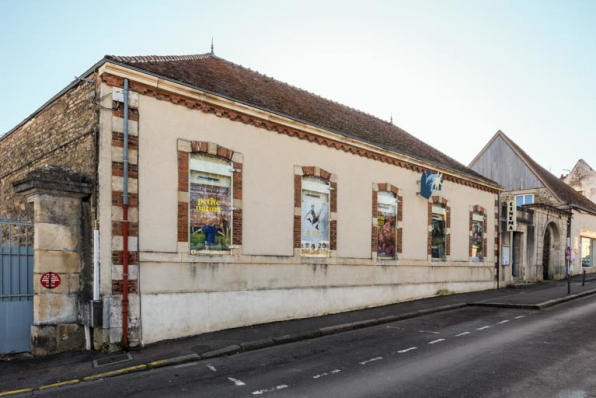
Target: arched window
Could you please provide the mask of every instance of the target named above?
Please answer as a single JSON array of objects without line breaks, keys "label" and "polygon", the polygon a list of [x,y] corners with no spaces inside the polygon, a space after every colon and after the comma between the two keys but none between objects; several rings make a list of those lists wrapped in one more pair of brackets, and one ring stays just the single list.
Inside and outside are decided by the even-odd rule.
[{"label": "arched window", "polygon": [[397,223],[398,201],[397,197],[393,192],[385,191],[377,191],[377,229],[378,233],[377,254],[377,258],[390,258],[392,259],[396,257],[396,229]]},{"label": "arched window", "polygon": [[301,256],[325,257],[329,257],[330,243],[330,192],[331,188],[329,180],[319,177],[307,175],[302,177],[301,194]]},{"label": "arched window", "polygon": [[191,255],[202,252],[229,253],[232,242],[232,218],[233,208],[232,204],[233,180],[233,166],[232,162],[224,158],[202,153],[191,153],[189,160],[189,230],[190,236],[189,243]]},{"label": "arched window", "polygon": [[431,238],[431,255],[432,259],[441,260],[445,260],[447,253],[447,210],[446,205],[435,203],[432,206]]}]

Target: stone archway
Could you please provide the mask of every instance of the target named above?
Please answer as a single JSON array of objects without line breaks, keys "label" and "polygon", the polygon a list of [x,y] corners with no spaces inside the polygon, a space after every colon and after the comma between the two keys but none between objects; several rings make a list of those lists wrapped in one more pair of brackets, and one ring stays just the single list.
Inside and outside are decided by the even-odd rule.
[{"label": "stone archway", "polygon": [[550,222],[545,229],[543,237],[543,251],[542,255],[543,275],[543,280],[554,279],[556,272],[555,267],[557,264],[559,259],[560,243],[560,235],[558,227],[554,222]]}]

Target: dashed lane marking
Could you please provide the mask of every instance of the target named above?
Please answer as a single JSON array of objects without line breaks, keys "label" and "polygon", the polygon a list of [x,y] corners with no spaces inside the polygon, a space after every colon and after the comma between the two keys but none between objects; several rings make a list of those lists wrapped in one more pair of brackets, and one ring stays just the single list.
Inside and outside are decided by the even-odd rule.
[{"label": "dashed lane marking", "polygon": [[313,379],[316,379],[327,376],[341,372],[341,370],[339,369],[334,369],[334,370],[313,376]]},{"label": "dashed lane marking", "polygon": [[418,332],[423,333],[438,334],[439,334],[439,332],[429,331],[421,330]]},{"label": "dashed lane marking", "polygon": [[427,344],[435,344],[446,340],[444,339],[439,339],[432,341]]},{"label": "dashed lane marking", "polygon": [[490,326],[484,326],[476,329],[478,330],[478,331],[490,328]]},{"label": "dashed lane marking", "polygon": [[402,328],[394,326],[386,326],[386,328],[390,328],[394,329],[403,330]]},{"label": "dashed lane marking", "polygon": [[242,386],[246,385],[245,383],[237,379],[230,377],[228,377],[228,380],[232,381],[236,386]]},{"label": "dashed lane marking", "polygon": [[499,324],[503,324],[509,322],[509,320],[503,320],[499,322],[497,323]]},{"label": "dashed lane marking", "polygon": [[182,368],[192,366],[198,365],[198,362],[189,362],[191,363],[182,364],[174,366],[174,368]]},{"label": "dashed lane marking", "polygon": [[462,333],[456,335],[455,337],[458,337],[469,334],[471,333],[467,331],[466,332],[462,332]]},{"label": "dashed lane marking", "polygon": [[515,319],[520,319],[525,317],[525,315],[522,315],[515,317]]},{"label": "dashed lane marking", "polygon": [[214,372],[218,371],[217,370],[215,367],[209,364],[210,365],[206,365],[207,368]]},{"label": "dashed lane marking", "polygon": [[384,358],[382,357],[377,357],[373,358],[360,362],[361,365],[364,365],[368,363],[376,361],[381,360]]},{"label": "dashed lane marking", "polygon": [[283,389],[288,388],[288,385],[280,385],[272,388],[255,391],[252,392],[253,395],[260,395],[265,393]]},{"label": "dashed lane marking", "polygon": [[410,351],[415,350],[418,348],[416,347],[411,347],[406,349],[398,351],[397,352],[401,354],[403,353],[406,353]]}]

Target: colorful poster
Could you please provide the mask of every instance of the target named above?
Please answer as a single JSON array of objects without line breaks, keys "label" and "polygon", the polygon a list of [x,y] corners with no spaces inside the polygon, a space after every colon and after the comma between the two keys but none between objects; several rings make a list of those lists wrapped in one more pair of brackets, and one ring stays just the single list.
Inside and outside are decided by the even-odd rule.
[{"label": "colorful poster", "polygon": [[396,253],[395,238],[395,233],[397,213],[397,199],[392,193],[382,191],[378,193],[377,217],[378,231],[377,258],[394,258]]},{"label": "colorful poster", "polygon": [[[230,177],[212,175],[205,173],[191,172],[189,215],[190,229],[190,246],[191,254],[204,250],[223,251],[230,250],[231,240],[232,210]],[[197,181],[212,182],[215,185],[206,185]]]},{"label": "colorful poster", "polygon": [[330,242],[329,235],[329,207],[328,194],[307,190],[302,190],[302,211],[301,234],[301,254],[308,256],[315,256],[328,257]]},{"label": "colorful poster", "polygon": [[480,215],[474,214],[473,218],[472,229],[472,256],[474,261],[484,261],[483,253],[484,237],[483,238],[484,222],[484,216]]}]

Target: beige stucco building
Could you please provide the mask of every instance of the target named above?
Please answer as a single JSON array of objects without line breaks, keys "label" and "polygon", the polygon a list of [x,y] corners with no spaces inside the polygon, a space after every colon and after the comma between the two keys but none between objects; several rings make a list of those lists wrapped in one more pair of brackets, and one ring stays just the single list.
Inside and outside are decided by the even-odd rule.
[{"label": "beige stucco building", "polygon": [[497,288],[497,198],[501,187],[388,122],[306,92],[209,54],[177,57],[105,57],[84,76],[89,81],[68,87],[63,96],[80,84],[93,85],[92,103],[97,112],[96,176],[92,198],[99,227],[98,238],[99,296],[103,304],[101,325],[93,325],[95,348],[112,345],[122,340],[123,290],[128,292],[127,338],[130,344],[148,343],[246,325],[329,314],[443,294]]}]

